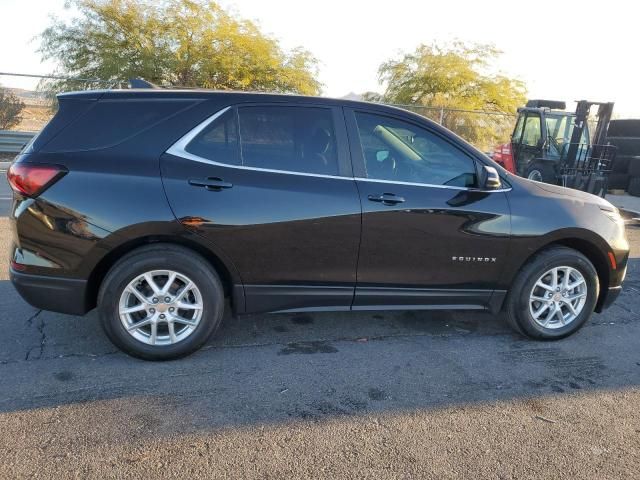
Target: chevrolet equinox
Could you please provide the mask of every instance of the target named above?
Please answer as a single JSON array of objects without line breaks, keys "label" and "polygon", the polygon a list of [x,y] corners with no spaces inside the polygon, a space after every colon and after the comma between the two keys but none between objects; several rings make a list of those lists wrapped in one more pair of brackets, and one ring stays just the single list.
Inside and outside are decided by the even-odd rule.
[{"label": "chevrolet equinox", "polygon": [[448,130],[417,114],[378,104],[299,96],[189,90],[134,89],[61,93],[57,114],[13,161],[7,176],[13,190],[11,280],[22,297],[36,308],[81,315],[97,307],[105,334],[124,352],[146,359],[170,359],[186,355],[201,347],[219,326],[227,300],[234,314],[342,310],[484,310],[501,313],[516,331],[535,339],[557,339],[570,335],[617,298],[625,275],[629,248],[618,209],[597,196],[515,177]]}]

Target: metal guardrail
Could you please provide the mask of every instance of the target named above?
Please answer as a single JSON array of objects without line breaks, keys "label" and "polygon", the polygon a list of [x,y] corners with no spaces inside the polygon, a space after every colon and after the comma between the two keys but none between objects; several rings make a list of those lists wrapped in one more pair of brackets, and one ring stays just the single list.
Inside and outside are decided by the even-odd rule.
[{"label": "metal guardrail", "polygon": [[36,132],[10,131],[8,130],[0,130],[0,153],[16,153],[20,152],[24,145],[30,141],[33,136],[35,136]]}]

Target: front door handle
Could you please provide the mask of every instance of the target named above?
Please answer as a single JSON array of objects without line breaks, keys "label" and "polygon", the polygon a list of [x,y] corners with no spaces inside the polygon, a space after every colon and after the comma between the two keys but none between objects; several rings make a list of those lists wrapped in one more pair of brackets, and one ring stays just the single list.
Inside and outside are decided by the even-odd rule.
[{"label": "front door handle", "polygon": [[211,191],[218,191],[224,189],[232,188],[233,184],[226,182],[219,178],[215,177],[209,177],[205,179],[191,179],[187,182],[192,186],[203,187]]},{"label": "front door handle", "polygon": [[404,197],[398,196],[392,193],[385,193],[381,194],[375,194],[367,196],[369,201],[382,203],[386,205],[393,205],[405,202]]}]

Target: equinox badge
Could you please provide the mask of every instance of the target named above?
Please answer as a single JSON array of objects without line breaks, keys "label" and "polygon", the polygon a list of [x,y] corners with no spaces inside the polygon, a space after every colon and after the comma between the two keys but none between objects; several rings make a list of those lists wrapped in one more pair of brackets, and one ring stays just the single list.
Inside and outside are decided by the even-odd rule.
[{"label": "equinox badge", "polygon": [[489,263],[496,263],[496,257],[475,257],[465,256],[467,257],[459,256],[453,256],[451,261],[458,262],[466,262]]}]

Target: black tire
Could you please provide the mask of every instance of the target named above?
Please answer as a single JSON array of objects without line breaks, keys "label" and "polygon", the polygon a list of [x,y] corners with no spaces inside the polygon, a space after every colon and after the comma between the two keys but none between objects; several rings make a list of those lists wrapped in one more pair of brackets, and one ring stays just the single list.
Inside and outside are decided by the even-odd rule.
[{"label": "black tire", "polygon": [[608,128],[607,135],[609,137],[633,137],[640,138],[640,119],[614,119],[616,120],[611,120]]},{"label": "black tire", "polygon": [[630,179],[629,185],[627,191],[629,194],[635,196],[640,197],[640,177],[635,177]]},{"label": "black tire", "polygon": [[[146,360],[170,360],[185,356],[201,348],[221,324],[224,311],[224,291],[219,276],[205,259],[196,253],[186,248],[170,244],[157,244],[139,248],[124,256],[111,268],[101,285],[98,296],[98,308],[102,327],[107,336],[116,346],[129,355]],[[196,285],[202,295],[202,316],[196,327],[186,338],[169,345],[150,345],[138,340],[128,333],[120,319],[119,312],[119,301],[123,291],[132,280],[146,272],[163,269],[171,270],[186,275]]]},{"label": "black tire", "polygon": [[629,175],[633,177],[637,177],[640,176],[640,152],[637,157],[630,158],[628,167],[628,171]]},{"label": "black tire", "polygon": [[608,181],[607,185],[608,189],[613,190],[615,189],[620,190],[627,190],[629,183],[629,178],[630,178],[628,174],[610,173],[608,176]]},{"label": "black tire", "polygon": [[640,155],[640,138],[625,137],[621,137],[613,138],[610,137],[606,139],[608,142],[617,147],[617,155],[626,155],[631,156]]},{"label": "black tire", "polygon": [[545,183],[556,184],[557,182],[557,176],[555,168],[553,165],[547,162],[536,162],[529,165],[525,173],[525,177],[531,180],[540,181]]},{"label": "black tire", "polygon": [[616,157],[611,168],[613,174],[624,174],[629,175],[629,170],[631,157],[623,155],[616,155]]},{"label": "black tire", "polygon": [[[510,288],[504,307],[508,323],[516,331],[533,339],[546,340],[554,340],[564,338],[579,330],[592,315],[599,295],[599,281],[596,270],[590,261],[578,251],[565,247],[558,246],[549,248],[537,254],[525,264]],[[582,309],[576,318],[565,326],[555,329],[546,328],[536,323],[529,309],[529,298],[536,282],[544,273],[553,268],[562,266],[572,267],[580,272],[584,277],[587,288],[587,298]]]}]

